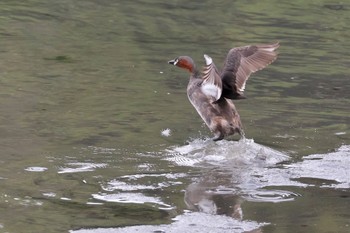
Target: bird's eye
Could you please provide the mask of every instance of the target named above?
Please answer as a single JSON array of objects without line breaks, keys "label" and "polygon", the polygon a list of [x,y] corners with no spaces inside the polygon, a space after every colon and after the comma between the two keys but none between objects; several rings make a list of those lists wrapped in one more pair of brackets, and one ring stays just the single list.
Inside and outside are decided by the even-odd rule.
[{"label": "bird's eye", "polygon": [[175,65],[178,63],[179,59],[177,57],[174,62],[174,66]]}]

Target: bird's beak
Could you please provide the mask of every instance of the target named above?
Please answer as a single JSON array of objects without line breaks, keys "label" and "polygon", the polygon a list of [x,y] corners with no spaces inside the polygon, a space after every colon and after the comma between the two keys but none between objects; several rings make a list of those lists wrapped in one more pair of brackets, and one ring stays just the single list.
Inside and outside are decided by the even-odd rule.
[{"label": "bird's beak", "polygon": [[174,59],[169,61],[168,60],[168,64],[175,65],[176,60]]}]

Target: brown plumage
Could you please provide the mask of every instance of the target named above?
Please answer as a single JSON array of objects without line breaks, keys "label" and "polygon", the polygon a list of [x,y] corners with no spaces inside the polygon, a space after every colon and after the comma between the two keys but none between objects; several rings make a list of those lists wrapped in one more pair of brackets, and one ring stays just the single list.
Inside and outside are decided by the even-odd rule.
[{"label": "brown plumage", "polygon": [[206,63],[202,75],[200,74],[191,58],[187,56],[181,56],[168,62],[169,63],[188,70],[191,74],[187,89],[187,94],[190,101],[209,128],[215,135],[214,140],[220,140],[227,136],[237,133],[244,137],[242,125],[239,115],[234,105],[230,99],[245,99],[243,94],[247,80],[251,74],[264,68],[271,63],[278,57],[275,51],[279,46],[279,42],[274,44],[256,45],[250,45],[242,47],[232,48],[228,53],[221,73],[219,72],[212,60],[209,56],[204,55]]}]

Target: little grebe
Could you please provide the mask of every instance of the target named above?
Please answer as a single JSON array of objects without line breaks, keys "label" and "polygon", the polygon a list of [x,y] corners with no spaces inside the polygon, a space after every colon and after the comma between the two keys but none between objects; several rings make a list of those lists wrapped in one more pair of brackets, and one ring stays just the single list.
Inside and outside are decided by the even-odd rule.
[{"label": "little grebe", "polygon": [[182,68],[188,70],[191,74],[187,89],[188,98],[191,103],[209,128],[215,134],[214,141],[222,140],[226,136],[232,135],[237,132],[242,137],[244,137],[243,127],[238,113],[234,105],[230,99],[245,99],[243,94],[247,80],[251,74],[264,68],[271,63],[278,57],[275,51],[279,46],[279,42],[274,44],[254,45],[250,45],[241,47],[233,48],[228,52],[222,71],[220,73],[211,59],[208,55],[204,55],[206,64],[201,75],[197,69],[191,57],[185,56],[178,57],[168,63]]}]

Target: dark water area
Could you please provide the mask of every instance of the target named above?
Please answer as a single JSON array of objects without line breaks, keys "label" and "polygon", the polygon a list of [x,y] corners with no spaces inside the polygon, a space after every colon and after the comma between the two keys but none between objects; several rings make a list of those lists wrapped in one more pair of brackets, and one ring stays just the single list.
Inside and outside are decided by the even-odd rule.
[{"label": "dark water area", "polygon": [[[346,2],[322,1],[180,1],[74,1],[28,0],[28,1],[0,1],[0,232],[18,233],[35,232],[107,233],[118,232],[350,232],[350,118],[349,114],[350,104],[350,4]],[[210,140],[211,134],[185,96],[188,73],[168,65],[167,61],[181,55],[190,55],[200,67],[204,64],[203,54],[209,54],[220,68],[229,48],[251,44],[269,43],[280,41],[279,58],[267,68],[252,75],[247,84],[245,92],[247,99],[234,102],[241,116],[247,139],[237,141],[237,136],[217,143]]]}]

